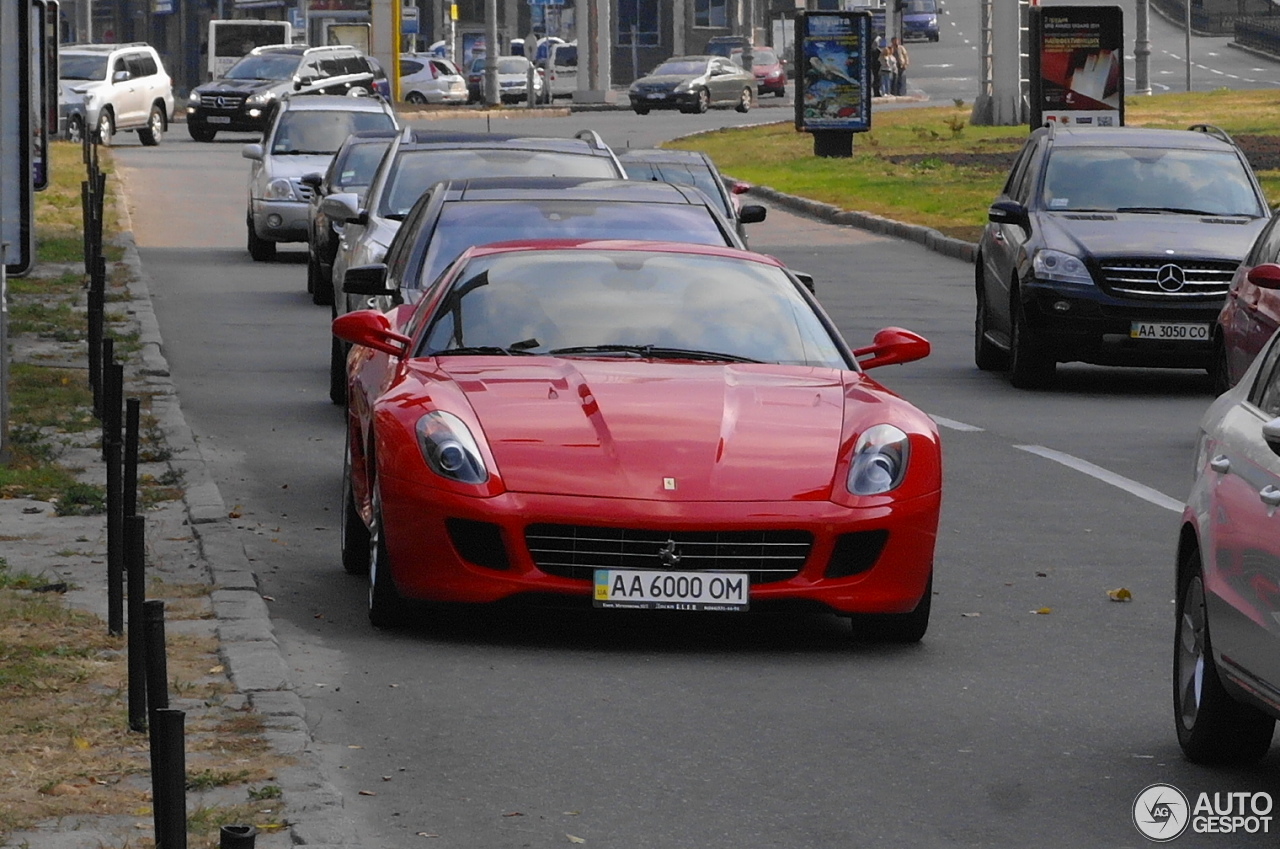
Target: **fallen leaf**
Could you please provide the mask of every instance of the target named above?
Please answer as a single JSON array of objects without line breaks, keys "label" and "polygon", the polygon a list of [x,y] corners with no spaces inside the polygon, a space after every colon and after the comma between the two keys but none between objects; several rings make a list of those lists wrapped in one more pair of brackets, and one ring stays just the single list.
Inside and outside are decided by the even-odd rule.
[{"label": "fallen leaf", "polygon": [[1107,591],[1108,598],[1115,602],[1128,602],[1132,601],[1132,593],[1126,588],[1122,587]]},{"label": "fallen leaf", "polygon": [[427,838],[437,838],[441,836],[439,834],[424,832],[417,832],[416,836]]},{"label": "fallen leaf", "polygon": [[265,595],[260,596],[264,601],[268,601],[273,602],[276,600],[273,596]]},{"label": "fallen leaf", "polygon": [[968,612],[964,613],[961,613],[962,618],[976,618],[981,616],[980,612]]},{"label": "fallen leaf", "polygon": [[1043,607],[1029,612],[1038,615],[1047,615],[1052,613],[1052,609],[1049,607]]},{"label": "fallen leaf", "polygon": [[74,748],[80,751],[85,751],[91,748],[92,745],[88,739],[76,736],[78,737],[73,737],[73,744]]},{"label": "fallen leaf", "polygon": [[585,844],[586,840],[582,838],[575,836],[571,834],[565,834],[570,843],[579,844]]},{"label": "fallen leaf", "polygon": [[1049,575],[1045,572],[1041,571],[1037,571],[1036,573],[1036,577],[1046,577]]},{"label": "fallen leaf", "polygon": [[358,791],[358,795],[364,796],[368,796],[372,797],[377,795],[376,792],[365,790]]},{"label": "fallen leaf", "polygon": [[392,776],[389,775],[385,775],[381,777],[384,782],[388,782],[392,780]]},{"label": "fallen leaf", "polygon": [[225,666],[221,664],[209,668],[209,674],[222,674],[225,670]]},{"label": "fallen leaf", "polygon": [[504,817],[518,817],[525,815],[521,812],[506,812],[501,815]]},{"label": "fallen leaf", "polygon": [[[362,745],[352,744],[347,746],[350,749],[362,749],[363,747]],[[321,686],[323,685],[319,685],[317,686]]]}]

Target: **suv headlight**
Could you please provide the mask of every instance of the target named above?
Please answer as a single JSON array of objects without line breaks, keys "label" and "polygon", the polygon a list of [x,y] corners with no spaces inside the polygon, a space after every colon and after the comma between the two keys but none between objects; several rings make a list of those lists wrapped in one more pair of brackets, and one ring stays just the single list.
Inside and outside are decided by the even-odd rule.
[{"label": "suv headlight", "polygon": [[271,102],[275,97],[274,93],[269,91],[252,94],[245,100],[246,105],[263,105]]},{"label": "suv headlight", "polygon": [[1083,261],[1075,256],[1064,252],[1048,249],[1040,249],[1033,257],[1033,271],[1037,279],[1092,285],[1094,281]]},{"label": "suv headlight", "polygon": [[847,487],[850,493],[861,496],[876,495],[888,492],[900,485],[906,474],[909,458],[909,438],[905,432],[893,425],[881,424],[869,428],[861,434],[855,444],[854,455],[847,481]]},{"label": "suv headlight", "polygon": [[453,414],[441,411],[432,411],[419,418],[416,427],[416,434],[423,457],[433,472],[448,479],[464,483],[481,484],[487,481],[489,476],[477,443],[465,424]]},{"label": "suv headlight", "polygon": [[298,199],[291,181],[285,178],[276,178],[269,181],[264,192],[263,199],[266,200],[299,200]]}]

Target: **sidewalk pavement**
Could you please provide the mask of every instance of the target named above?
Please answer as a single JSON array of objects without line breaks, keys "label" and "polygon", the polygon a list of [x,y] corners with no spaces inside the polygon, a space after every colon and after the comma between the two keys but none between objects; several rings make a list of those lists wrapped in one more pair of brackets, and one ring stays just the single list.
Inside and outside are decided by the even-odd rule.
[{"label": "sidewalk pavement", "polygon": [[[126,397],[144,394],[152,398],[151,409],[171,456],[164,462],[139,466],[139,476],[181,474],[183,498],[145,513],[148,581],[159,578],[166,584],[208,584],[206,617],[165,623],[167,632],[215,637],[223,670],[209,674],[223,677],[233,694],[218,706],[173,697],[170,705],[187,711],[188,727],[212,715],[252,711],[259,715],[267,730],[266,739],[274,752],[293,761],[270,782],[282,790],[284,830],[256,836],[257,849],[278,849],[301,844],[319,849],[350,849],[359,845],[341,795],[321,774],[305,717],[248,558],[197,441],[184,418],[164,354],[161,333],[150,301],[149,280],[134,244],[121,184],[113,175],[109,188],[121,225],[130,300],[108,305],[138,331],[142,354],[125,366]],[[72,585],[65,597],[69,605],[93,612],[107,623],[106,516],[57,517],[55,504],[15,498],[0,500],[0,555],[18,569]],[[4,845],[45,849],[102,849],[134,845],[152,829],[150,815],[80,817],[43,823],[33,830],[11,835]],[[929,249],[972,263],[976,246],[926,228],[788,195],[756,185],[750,193],[791,211],[834,225],[852,226],[919,243]],[[100,433],[96,429],[83,435],[61,455],[67,465],[84,467],[84,480],[102,484],[106,470],[96,446]],[[233,800],[226,790],[188,796],[188,807],[244,802],[244,786],[239,786]],[[23,360],[21,342],[15,340],[14,362]],[[82,358],[68,367],[85,368]]]}]

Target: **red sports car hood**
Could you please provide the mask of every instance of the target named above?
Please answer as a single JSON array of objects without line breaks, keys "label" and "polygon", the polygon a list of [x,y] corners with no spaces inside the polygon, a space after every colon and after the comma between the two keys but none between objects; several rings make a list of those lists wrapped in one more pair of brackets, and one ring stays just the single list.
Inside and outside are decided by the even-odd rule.
[{"label": "red sports car hood", "polygon": [[[839,453],[845,414],[845,379],[859,380],[849,373],[825,368],[590,360],[483,362],[445,359],[438,362],[466,396],[477,415],[506,487],[511,491],[669,500],[763,500],[826,499]],[[876,388],[857,392],[863,401],[888,401],[893,397]]]}]

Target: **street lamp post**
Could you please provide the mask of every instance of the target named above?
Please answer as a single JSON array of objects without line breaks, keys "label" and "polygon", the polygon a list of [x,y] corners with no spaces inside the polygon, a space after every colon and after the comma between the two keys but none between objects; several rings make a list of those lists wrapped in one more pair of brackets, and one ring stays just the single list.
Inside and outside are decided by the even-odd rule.
[{"label": "street lamp post", "polygon": [[1135,63],[1135,94],[1142,95],[1151,95],[1151,90],[1149,75],[1150,42],[1149,37],[1149,19],[1148,14],[1149,0],[1137,0],[1136,4],[1135,21],[1136,30],[1134,51]]}]

